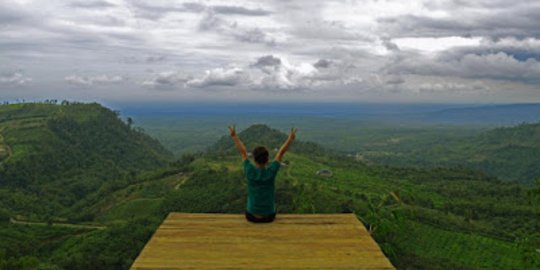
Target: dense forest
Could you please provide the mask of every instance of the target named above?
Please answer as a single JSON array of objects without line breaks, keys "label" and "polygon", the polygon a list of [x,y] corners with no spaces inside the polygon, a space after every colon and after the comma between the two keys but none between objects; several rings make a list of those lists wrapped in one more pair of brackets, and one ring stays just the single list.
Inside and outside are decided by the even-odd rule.
[{"label": "dense forest", "polygon": [[[0,106],[0,249],[0,269],[128,269],[146,242],[166,215],[171,211],[237,213],[244,212],[246,188],[239,160],[229,137],[225,136],[204,151],[175,158],[155,140],[133,126],[133,121],[97,104],[68,103],[63,105],[47,104],[20,104]],[[536,250],[540,247],[540,183],[528,185],[505,181],[477,170],[460,166],[429,168],[392,167],[369,163],[310,142],[300,141],[293,144],[277,179],[277,204],[279,213],[321,213],[354,212],[366,226],[385,253],[398,269],[534,269],[540,267],[540,259]],[[239,134],[249,148],[262,143],[274,152],[287,135],[263,125],[252,125]],[[333,177],[320,176],[315,173],[322,168],[333,170]]]}]

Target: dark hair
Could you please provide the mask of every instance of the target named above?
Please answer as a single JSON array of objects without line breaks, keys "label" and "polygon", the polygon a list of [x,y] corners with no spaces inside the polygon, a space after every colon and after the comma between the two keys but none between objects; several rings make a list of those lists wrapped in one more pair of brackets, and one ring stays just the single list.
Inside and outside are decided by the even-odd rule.
[{"label": "dark hair", "polygon": [[267,163],[268,161],[269,152],[268,151],[264,146],[259,146],[255,148],[252,153],[253,157],[257,164],[263,165]]}]

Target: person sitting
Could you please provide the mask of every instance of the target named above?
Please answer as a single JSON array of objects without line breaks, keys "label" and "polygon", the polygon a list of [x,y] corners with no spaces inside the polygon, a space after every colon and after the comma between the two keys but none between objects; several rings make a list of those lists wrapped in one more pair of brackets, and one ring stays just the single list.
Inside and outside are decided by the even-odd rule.
[{"label": "person sitting", "polygon": [[236,133],[235,126],[229,127],[230,134],[243,160],[243,167],[244,173],[247,179],[248,193],[247,204],[245,214],[246,219],[251,222],[258,223],[263,223],[272,222],[275,218],[276,214],[275,199],[275,179],[280,167],[281,161],[289,146],[296,137],[296,129],[292,129],[287,139],[278,151],[273,161],[269,165],[269,151],[263,146],[258,146],[253,149],[252,154],[255,164],[254,166],[249,159],[246,148]]}]

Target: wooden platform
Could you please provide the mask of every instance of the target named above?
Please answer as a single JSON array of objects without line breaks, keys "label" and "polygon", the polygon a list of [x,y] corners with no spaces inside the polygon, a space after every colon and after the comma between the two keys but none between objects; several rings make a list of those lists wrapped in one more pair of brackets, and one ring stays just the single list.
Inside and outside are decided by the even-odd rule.
[{"label": "wooden platform", "polygon": [[255,224],[247,222],[243,215],[223,214],[205,214],[171,213],[169,215],[150,240],[132,266],[131,269],[244,269],[278,269],[287,268],[302,269],[306,268],[347,269],[395,269],[366,230],[353,214],[307,215],[282,214],[278,216],[274,222],[269,224]]}]

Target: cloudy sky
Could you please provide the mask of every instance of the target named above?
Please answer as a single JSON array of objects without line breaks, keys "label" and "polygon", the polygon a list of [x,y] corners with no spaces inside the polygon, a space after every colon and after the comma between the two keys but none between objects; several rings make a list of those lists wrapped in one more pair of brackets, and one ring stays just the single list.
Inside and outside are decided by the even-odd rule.
[{"label": "cloudy sky", "polygon": [[120,102],[218,100],[236,101],[241,100],[273,101],[280,100],[323,101],[438,102],[540,102],[540,1],[522,0],[440,0],[394,1],[375,0],[341,1],[196,1],[88,0],[84,1],[32,0],[0,0],[0,100],[58,98]]}]

